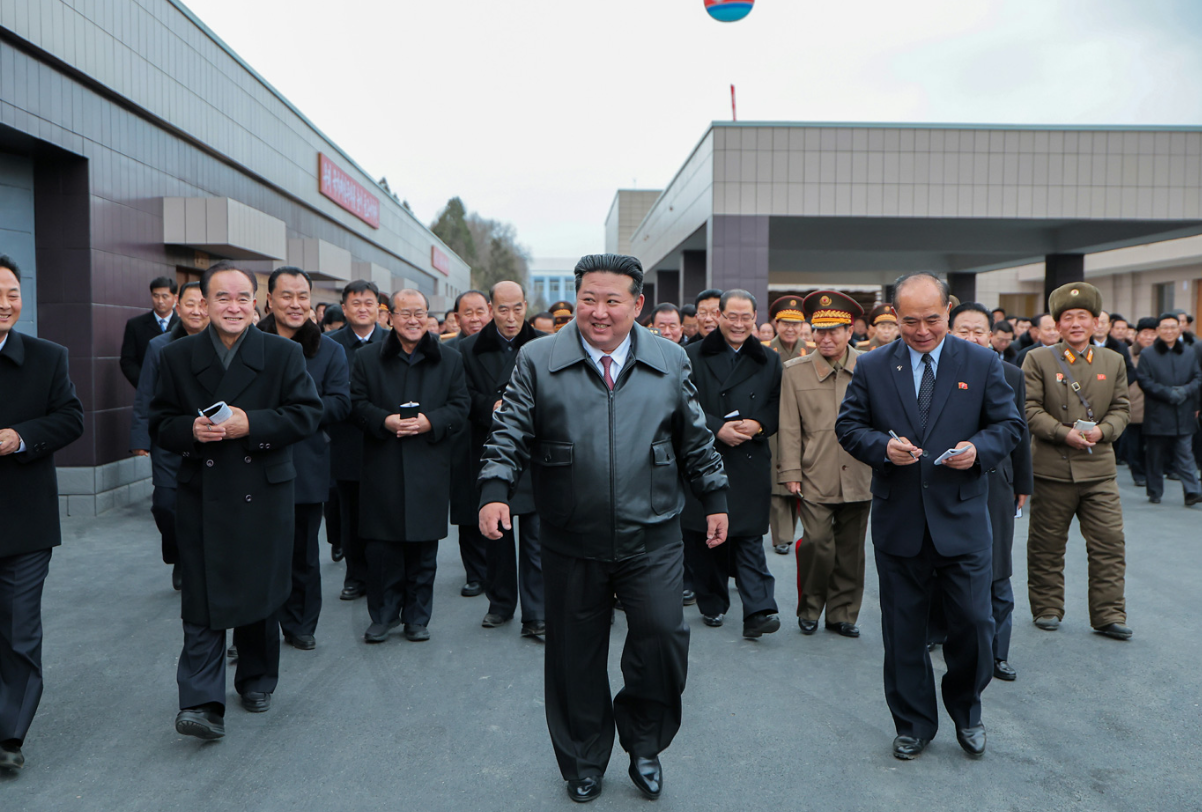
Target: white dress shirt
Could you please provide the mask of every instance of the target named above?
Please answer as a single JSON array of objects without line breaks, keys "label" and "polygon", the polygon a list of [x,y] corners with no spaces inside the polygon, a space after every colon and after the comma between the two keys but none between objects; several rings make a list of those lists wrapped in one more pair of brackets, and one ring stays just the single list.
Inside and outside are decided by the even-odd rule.
[{"label": "white dress shirt", "polygon": [[[622,368],[626,363],[631,345],[631,338],[629,333],[623,341],[609,356],[612,360],[610,372],[612,380],[616,383]],[[604,366],[600,359],[607,354],[592,345],[581,335],[581,340],[585,350],[599,371],[604,375]]]}]

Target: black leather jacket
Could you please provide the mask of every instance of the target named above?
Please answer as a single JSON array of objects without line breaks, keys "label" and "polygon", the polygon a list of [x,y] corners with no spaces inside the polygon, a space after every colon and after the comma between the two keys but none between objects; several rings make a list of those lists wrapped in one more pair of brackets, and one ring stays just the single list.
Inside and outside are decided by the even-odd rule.
[{"label": "black leather jacket", "polygon": [[679,516],[684,504],[683,481],[687,481],[709,514],[726,512],[727,479],[690,379],[690,364],[683,349],[634,325],[630,353],[611,392],[585,350],[575,321],[554,335],[528,342],[521,350],[485,447],[480,477],[481,503],[508,502],[510,492],[529,462],[532,468],[535,503],[542,522],[541,545],[564,555],[609,561],[622,560],[681,540]]}]

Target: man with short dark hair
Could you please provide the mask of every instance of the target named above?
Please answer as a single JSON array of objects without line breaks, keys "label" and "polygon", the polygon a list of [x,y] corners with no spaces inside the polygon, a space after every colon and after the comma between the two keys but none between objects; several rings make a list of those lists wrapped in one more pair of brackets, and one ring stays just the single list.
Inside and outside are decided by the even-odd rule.
[{"label": "man with short dark hair", "polygon": [[179,709],[175,723],[176,732],[208,740],[224,737],[226,630],[232,628],[238,659],[235,686],[246,711],[267,712],[279,675],[279,627],[275,616],[290,594],[295,470],[292,445],[316,433],[323,409],[299,345],[252,327],[257,285],[254,274],[229,261],[211,266],[200,279],[211,322],[203,332],[170,343],[162,349],[156,395],[151,405],[150,432],[161,446],[184,457],[178,475],[176,518],[182,580],[181,602],[184,644],[178,663]]},{"label": "man with short dark hair", "polygon": [[698,323],[696,306],[692,304],[685,304],[680,309],[681,318],[682,344],[688,344],[698,332],[699,328]]},{"label": "man with short dark hair", "polygon": [[717,328],[720,309],[720,301],[723,291],[716,289],[707,289],[698,294],[695,300],[697,323],[697,331],[689,343],[698,342],[702,340]]},{"label": "man with short dark hair", "polygon": [[[716,547],[726,539],[726,477],[689,377],[689,362],[684,350],[634,324],[643,306],[641,264],[633,257],[608,254],[584,256],[576,267],[577,317],[552,337],[523,346],[486,445],[481,473],[480,530],[494,540],[512,526],[508,497],[530,464],[536,505],[540,518],[546,597],[545,704],[549,733],[571,800],[587,803],[600,795],[617,725],[621,745],[631,756],[629,775],[644,796],[659,797],[663,785],[658,755],[670,744],[681,724],[681,698],[687,670],[689,630],[682,617],[683,550],[678,519],[686,480],[706,506],[708,544]],[[625,608],[628,630],[622,664],[625,687],[611,698],[607,662],[615,595]]]},{"label": "man with short dark hair", "polygon": [[267,315],[257,327],[265,333],[278,335],[300,345],[308,373],[324,406],[318,430],[293,446],[294,467],[297,473],[294,494],[294,526],[292,560],[291,593],[278,614],[284,641],[300,650],[312,650],[316,647],[315,634],[322,604],[320,571],[319,534],[324,503],[328,499],[331,467],[329,445],[326,434],[330,427],[345,420],[350,412],[349,371],[344,347],[321,332],[305,315],[312,292],[312,280],[306,272],[293,266],[285,266],[273,271],[268,280]]},{"label": "man with short dark hair", "polygon": [[757,308],[755,297],[743,289],[727,290],[719,300],[718,329],[688,347],[692,381],[708,427],[715,436],[714,446],[721,456],[729,485],[728,502],[736,508],[731,512],[727,542],[716,549],[707,545],[707,514],[700,500],[687,494],[681,518],[686,558],[690,563],[698,607],[706,626],[720,627],[730,606],[728,579],[734,575],[741,601],[744,637],[755,639],[779,629],[780,624],[774,594],[774,579],[767,569],[762,539],[768,530],[773,465],[767,440],[777,432],[782,364],[778,353],[767,351],[755,335]]},{"label": "man with short dark hair", "polygon": [[43,693],[41,599],[53,548],[61,544],[57,479],[53,453],[79,438],[84,431],[83,409],[68,374],[68,353],[64,347],[13,330],[22,312],[21,277],[16,261],[0,255],[0,394],[0,516],[4,516],[0,539],[0,773],[22,768],[25,763],[22,747]]},{"label": "man with short dark hair", "polygon": [[1030,334],[1037,337],[1036,341],[1028,346],[1019,350],[1014,360],[1014,364],[1022,368],[1028,354],[1036,348],[1053,346],[1060,342],[1061,338],[1056,319],[1051,313],[1043,313],[1033,319]]},{"label": "man with short dark hair", "polygon": [[[490,289],[490,305],[493,318],[482,330],[459,343],[470,401],[471,447],[472,472],[470,482],[475,494],[475,504],[479,504],[478,479],[485,443],[493,425],[494,412],[500,407],[519,352],[527,343],[545,335],[524,322],[526,300],[522,285],[512,281],[501,281]],[[485,591],[489,600],[489,608],[481,623],[484,628],[497,628],[511,620],[520,603],[522,637],[541,638],[545,633],[544,588],[539,539],[539,518],[536,509],[528,470],[518,482],[510,497],[511,516],[521,525],[507,529],[500,539],[487,542]]]},{"label": "man with short dark hair", "polygon": [[532,328],[538,331],[547,334],[554,332],[555,323],[554,322],[554,317],[550,312],[544,311],[535,315],[530,321]]},{"label": "man with short dark hair", "polygon": [[351,380],[352,413],[363,434],[363,475],[360,488],[360,531],[366,540],[368,567],[368,609],[371,623],[364,634],[365,643],[383,643],[392,629],[404,623],[404,635],[410,642],[428,641],[439,540],[447,535],[453,443],[466,424],[469,402],[460,353],[425,331],[429,300],[418,290],[404,289],[393,295],[392,330],[379,346],[357,354]]},{"label": "man with short dark hair", "polygon": [[157,388],[159,376],[159,358],[162,348],[172,341],[201,332],[209,325],[207,306],[198,282],[189,282],[180,289],[177,307],[179,321],[170,331],[152,339],[147,348],[136,393],[130,431],[130,449],[135,456],[147,456],[151,458],[153,487],[151,512],[161,537],[161,552],[164,563],[172,566],[172,587],[178,591],[182,586],[176,537],[176,480],[182,458],[179,454],[164,449],[150,436],[149,427],[150,404]]},{"label": "man with short dark hair", "polygon": [[1014,327],[1007,320],[995,321],[992,326],[989,345],[999,356],[1004,361],[1015,366],[1016,350],[1012,347],[1015,331]]},{"label": "man with short dark hair", "polygon": [[1177,475],[1183,487],[1185,506],[1191,506],[1202,500],[1193,449],[1193,437],[1196,432],[1199,391],[1202,386],[1202,371],[1194,354],[1181,337],[1180,320],[1168,312],[1158,317],[1157,338],[1151,349],[1141,353],[1138,369],[1138,381],[1145,398],[1142,434],[1145,441],[1147,467],[1146,486],[1149,502],[1160,503],[1164,490],[1164,475],[1166,468]]},{"label": "man with short dark hair", "polygon": [[1136,379],[1136,371],[1131,358],[1130,351],[1126,343],[1111,336],[1111,315],[1104,310],[1100,312],[1092,339],[1092,345],[1099,347],[1104,347],[1118,353],[1123,357],[1127,373],[1127,378],[1129,382]]},{"label": "man with short dark hair", "polygon": [[673,303],[660,303],[653,312],[651,326],[658,330],[661,336],[674,343],[681,344],[683,335],[679,309]]},{"label": "man with short dark hair", "polygon": [[[363,434],[350,418],[329,427],[331,462],[331,474],[337,492],[340,512],[340,533],[338,538],[330,539],[333,559],[345,556],[346,568],[340,600],[352,601],[366,595],[367,571],[365,543],[359,531],[360,500],[359,493],[363,455]],[[341,292],[341,304],[346,320],[344,327],[328,335],[333,340],[343,346],[349,368],[353,368],[354,358],[359,351],[383,341],[388,331],[378,325],[375,315],[380,293],[374,283],[359,278],[347,284]]]},{"label": "man with short dark hair", "polygon": [[990,316],[991,325],[996,324],[1007,319],[1007,314],[1005,309],[1001,307],[997,307],[992,310]]},{"label": "man with short dark hair", "polygon": [[178,323],[178,317],[174,312],[177,300],[178,284],[174,278],[164,276],[154,279],[150,284],[153,308],[150,312],[129,319],[126,324],[120,359],[120,367],[127,380],[136,388],[149,342],[155,337],[167,332]]},{"label": "man with short dark hair", "polygon": [[1032,340],[1030,335],[1032,326],[1031,319],[1019,316],[1010,319],[1013,326],[1015,335],[1014,346],[1016,354],[1020,350],[1031,344]]}]

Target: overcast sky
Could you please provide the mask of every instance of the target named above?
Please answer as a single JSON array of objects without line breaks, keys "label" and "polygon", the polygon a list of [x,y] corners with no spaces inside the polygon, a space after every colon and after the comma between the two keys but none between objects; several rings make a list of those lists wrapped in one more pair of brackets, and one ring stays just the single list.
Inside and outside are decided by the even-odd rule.
[{"label": "overcast sky", "polygon": [[740,121],[818,121],[1190,125],[1202,124],[1202,3],[1197,0],[893,0],[759,0],[748,18],[728,25],[709,19],[701,0],[338,0],[185,0],[197,16],[372,175],[383,176],[426,223],[455,194],[484,216],[511,222],[535,257],[569,257],[604,249],[603,222],[617,188],[663,188],[713,120],[730,120],[730,83],[736,85]]}]

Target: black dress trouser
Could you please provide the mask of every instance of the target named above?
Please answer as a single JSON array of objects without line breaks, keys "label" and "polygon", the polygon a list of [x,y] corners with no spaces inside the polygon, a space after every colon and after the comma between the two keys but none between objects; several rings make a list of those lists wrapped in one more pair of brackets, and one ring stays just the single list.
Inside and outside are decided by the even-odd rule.
[{"label": "black dress trouser", "polygon": [[16,740],[18,747],[24,740],[39,705],[43,690],[42,665],[42,631],[41,602],[44,583],[53,551],[47,549],[0,558],[0,743]]},{"label": "black dress trouser", "polygon": [[981,723],[981,693],[992,679],[994,622],[991,600],[992,574],[992,548],[957,556],[943,556],[936,551],[928,528],[918,555],[907,558],[874,550],[880,585],[884,650],[884,686],[886,699],[893,716],[897,734],[932,740],[939,726],[933,669],[928,651],[928,621],[936,576],[944,605],[948,629],[943,656],[948,668],[941,685],[944,705],[958,729]]},{"label": "black dress trouser", "polygon": [[365,542],[359,535],[359,481],[338,480],[336,485],[340,504],[340,519],[342,544],[346,565],[344,586],[365,588],[368,578]]},{"label": "black dress trouser", "polygon": [[734,576],[740,596],[744,621],[755,613],[779,611],[774,596],[774,578],[768,571],[762,536],[732,536],[713,550],[706,545],[706,533],[683,530],[685,560],[691,567],[698,608],[703,615],[713,617],[728,612],[731,604],[728,585],[730,577]]},{"label": "black dress trouser", "polygon": [[[184,620],[184,644],[177,670],[177,682],[179,690],[179,708],[186,709],[212,703],[224,708],[226,696],[226,631],[212,629]],[[280,652],[279,623],[273,617],[233,629],[233,645],[238,649],[238,660],[235,675],[235,689],[240,696],[250,692],[273,693],[278,684]]]},{"label": "black dress trouser", "polygon": [[278,614],[281,629],[290,636],[313,635],[317,626],[322,603],[321,590],[319,545],[319,531],[322,518],[322,505],[318,503],[294,505],[294,537],[291,576],[292,589],[289,597]]},{"label": "black dress trouser", "polygon": [[173,565],[179,561],[176,534],[176,520],[175,513],[177,492],[175,488],[160,486],[154,486],[152,494],[152,516],[161,535],[161,548],[163,563]]},{"label": "black dress trouser", "polygon": [[489,541],[480,533],[478,524],[464,524],[457,527],[461,559],[465,572],[465,582],[470,583],[485,584],[487,577],[487,562]]},{"label": "black dress trouser", "polygon": [[[573,557],[543,549],[543,562],[546,590],[545,702],[548,728],[562,776],[565,780],[604,775],[611,754],[616,726],[621,747],[633,755],[651,758],[667,748],[678,731],[682,720],[681,695],[685,689],[690,632],[682,617],[683,545],[679,542],[626,560],[608,562]],[[628,630],[621,661],[624,687],[612,698],[608,675],[608,657],[614,596],[623,603]]]},{"label": "black dress trouser", "polygon": [[341,546],[342,542],[341,529],[341,506],[336,483],[332,483],[328,493],[328,498],[324,505],[323,510],[325,521],[327,542],[332,546]]},{"label": "black dress trouser", "polygon": [[488,541],[486,593],[490,601],[489,612],[507,618],[512,618],[520,602],[522,623],[545,620],[544,601],[544,584],[539,536],[540,522],[537,512],[513,516],[512,529],[504,531],[501,539]]},{"label": "black dress trouser", "polygon": [[405,625],[428,626],[432,613],[433,585],[437,564],[438,541],[410,542],[388,542],[369,539],[365,542],[368,566],[367,597],[369,615],[373,623],[391,624],[399,618]]}]

